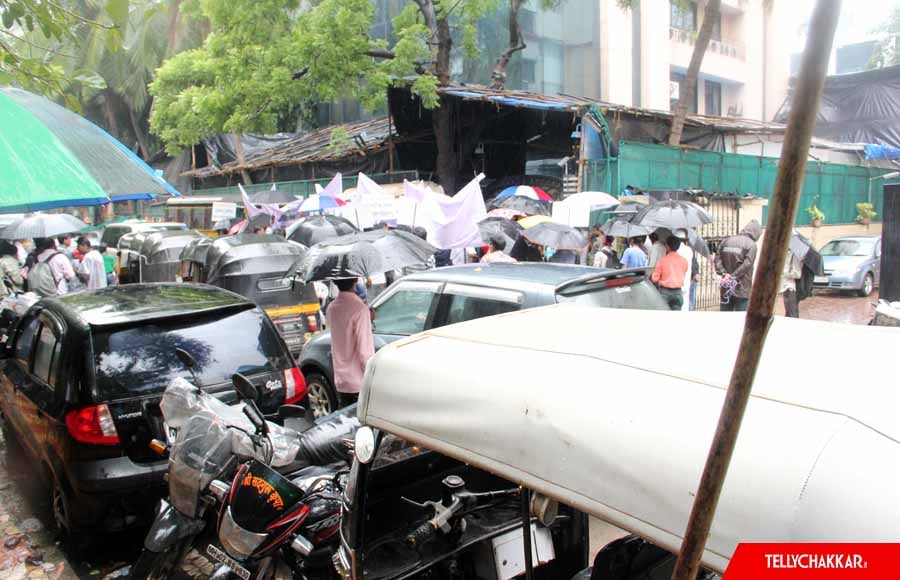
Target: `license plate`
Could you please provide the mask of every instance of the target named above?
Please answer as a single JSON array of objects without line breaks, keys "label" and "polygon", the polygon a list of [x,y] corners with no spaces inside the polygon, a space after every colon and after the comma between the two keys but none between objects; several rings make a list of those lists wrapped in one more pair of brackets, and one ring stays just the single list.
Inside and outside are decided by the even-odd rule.
[{"label": "license plate", "polygon": [[821,284],[827,284],[829,280],[828,276],[815,276],[814,279],[814,283]]},{"label": "license plate", "polygon": [[241,565],[235,560],[210,543],[207,547],[207,553],[211,558],[227,567],[234,573],[244,580],[249,580],[251,575],[250,571]]}]

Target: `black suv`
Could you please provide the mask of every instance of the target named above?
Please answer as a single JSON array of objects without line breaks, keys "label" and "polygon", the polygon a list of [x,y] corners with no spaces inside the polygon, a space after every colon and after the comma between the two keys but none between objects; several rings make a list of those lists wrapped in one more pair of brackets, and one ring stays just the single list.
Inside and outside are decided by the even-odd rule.
[{"label": "black suv", "polygon": [[165,438],[158,404],[162,393],[174,376],[194,380],[175,353],[176,347],[188,351],[196,361],[195,375],[201,386],[228,401],[235,399],[230,376],[237,371],[248,376],[260,390],[266,412],[275,412],[280,405],[305,397],[305,384],[277,330],[262,310],[239,295],[212,286],[163,284],[155,285],[131,285],[40,300],[14,325],[0,365],[0,402],[4,423],[38,467],[36,480],[47,482],[52,490],[52,506],[57,525],[68,533],[86,526],[114,530],[139,522],[165,490],[163,478],[168,464],[148,448],[152,438]]},{"label": "black suv", "polygon": [[[622,270],[602,269],[583,266],[542,263],[498,263],[494,264],[475,264],[434,269],[406,276],[386,289],[372,304],[375,314],[373,329],[376,350],[400,338],[445,325],[512,311],[564,302],[574,302],[601,307],[641,309],[668,309],[656,288],[647,279],[645,269]],[[323,332],[311,337],[303,349],[297,362],[307,381],[310,408],[316,416],[326,415],[337,407],[337,396],[334,388],[330,333]]]}]

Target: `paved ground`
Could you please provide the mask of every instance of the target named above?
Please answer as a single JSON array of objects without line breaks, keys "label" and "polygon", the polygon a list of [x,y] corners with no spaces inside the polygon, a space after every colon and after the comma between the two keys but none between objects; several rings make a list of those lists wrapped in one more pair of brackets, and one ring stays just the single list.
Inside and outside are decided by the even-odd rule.
[{"label": "paved ground", "polygon": [[[7,444],[0,433],[0,580],[67,580],[79,578],[113,580],[127,573],[127,564],[133,561],[140,549],[142,535],[138,532],[100,539],[95,548],[78,556],[58,544],[49,529],[51,521],[45,493],[33,476],[16,446]],[[830,291],[817,291],[815,295],[800,303],[801,317],[842,323],[867,324],[873,313],[872,303],[877,302],[877,293],[867,298],[862,298]],[[597,519],[592,519],[590,529],[592,554],[608,542],[626,533]],[[185,574],[185,578],[205,576],[198,567]],[[776,304],[776,314],[783,314],[783,307],[780,301]]]}]

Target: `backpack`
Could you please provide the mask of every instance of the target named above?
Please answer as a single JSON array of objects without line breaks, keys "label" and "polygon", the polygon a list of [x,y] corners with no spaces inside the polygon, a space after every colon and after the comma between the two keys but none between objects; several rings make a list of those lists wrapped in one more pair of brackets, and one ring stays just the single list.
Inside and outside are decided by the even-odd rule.
[{"label": "backpack", "polygon": [[619,269],[623,266],[615,251],[610,248],[604,248],[600,250],[600,251],[607,255],[606,267],[613,269]]},{"label": "backpack", "polygon": [[58,296],[57,281],[48,262],[61,253],[58,252],[53,254],[46,261],[36,261],[28,274],[28,289],[41,297]]}]

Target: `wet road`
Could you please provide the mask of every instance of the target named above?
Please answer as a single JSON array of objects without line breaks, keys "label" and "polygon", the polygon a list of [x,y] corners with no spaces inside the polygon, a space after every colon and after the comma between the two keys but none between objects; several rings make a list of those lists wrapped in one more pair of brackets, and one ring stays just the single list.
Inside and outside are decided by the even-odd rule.
[{"label": "wet road", "polygon": [[[35,482],[33,472],[15,443],[8,444],[0,431],[0,577],[4,580],[58,580],[83,579],[112,580],[127,572],[127,566],[138,556],[143,536],[140,530],[96,539],[93,547],[79,555],[59,544],[51,531],[52,523],[46,491]],[[828,291],[819,291],[800,304],[801,318],[856,324],[867,324],[873,313],[872,303],[877,302],[877,293],[865,298]],[[591,547],[593,553],[608,542],[625,533],[598,520],[591,519]],[[181,574],[181,578],[201,578],[206,576],[205,560],[194,559]],[[776,314],[784,314],[780,298],[776,304]]]}]

